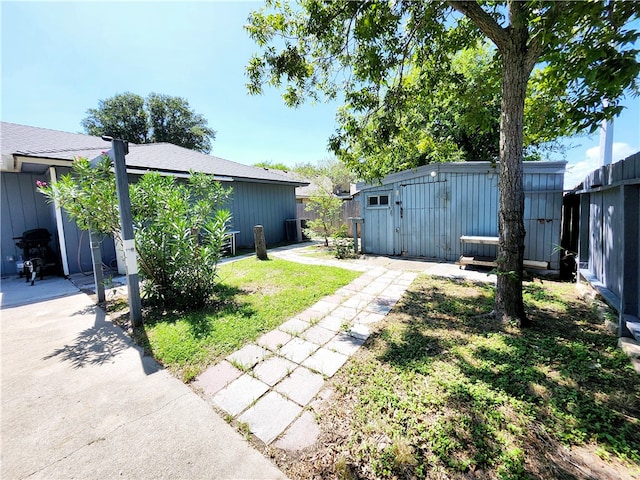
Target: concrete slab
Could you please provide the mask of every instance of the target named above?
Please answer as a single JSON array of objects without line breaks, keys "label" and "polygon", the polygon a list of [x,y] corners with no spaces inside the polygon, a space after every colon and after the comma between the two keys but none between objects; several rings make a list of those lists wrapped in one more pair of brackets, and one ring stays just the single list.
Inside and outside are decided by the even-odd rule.
[{"label": "concrete slab", "polygon": [[294,338],[280,349],[280,354],[286,358],[296,363],[300,363],[310,356],[314,352],[318,349],[318,345],[300,338]]},{"label": "concrete slab", "polygon": [[273,352],[277,352],[279,349],[293,338],[290,334],[280,330],[272,330],[259,338],[256,343],[261,346],[266,348]]},{"label": "concrete slab", "polygon": [[339,318],[343,320],[350,320],[354,318],[359,311],[355,308],[342,305],[336,309],[331,313],[331,316]]},{"label": "concrete slab", "polygon": [[250,427],[250,431],[267,445],[277,438],[294,420],[302,411],[302,407],[287,399],[276,392],[272,391],[267,394],[238,418],[238,421],[247,423]]},{"label": "concrete slab", "polygon": [[119,327],[114,326],[100,309],[95,307],[88,296],[79,293],[66,297],[2,310],[1,335],[1,385],[2,397],[0,421],[1,478],[84,478],[119,479],[124,478],[188,479],[286,478],[273,464],[255,450],[201,398],[131,343]]},{"label": "concrete slab", "polygon": [[321,348],[301,364],[310,369],[314,370],[331,378],[348,359],[347,356],[333,351],[326,348]]},{"label": "concrete slab", "polygon": [[226,357],[226,360],[230,362],[233,365],[243,370],[247,370],[251,368],[266,357],[270,353],[265,349],[257,345],[249,344],[237,351]]},{"label": "concrete slab", "polygon": [[325,348],[329,350],[335,351],[344,355],[351,356],[364,344],[365,340],[360,338],[353,337],[345,333],[342,333],[334,338],[334,339],[325,345]]},{"label": "concrete slab", "polygon": [[307,411],[302,414],[288,429],[282,437],[274,443],[274,446],[281,449],[292,451],[297,451],[302,450],[315,444],[320,434],[320,429],[316,422],[312,413]]},{"label": "concrete slab", "polygon": [[256,378],[270,386],[273,386],[286,376],[295,370],[298,365],[282,357],[271,357],[255,366],[253,373]]},{"label": "concrete slab", "polygon": [[42,280],[36,279],[34,286],[25,282],[25,278],[20,278],[16,276],[2,278],[0,281],[0,305],[2,309],[34,303],[79,293],[79,289],[70,281],[61,277],[47,276]]},{"label": "concrete slab", "polygon": [[325,315],[329,313],[337,307],[337,304],[333,302],[329,302],[321,300],[311,306],[310,309],[311,311],[320,312],[321,316]]},{"label": "concrete slab", "polygon": [[294,318],[287,321],[280,325],[278,329],[291,335],[294,336],[300,333],[309,328],[311,324],[307,321],[298,318]]},{"label": "concrete slab", "polygon": [[330,340],[335,337],[336,331],[329,330],[319,325],[317,325],[310,328],[306,331],[302,335],[305,340],[309,341],[318,345],[318,346],[322,346]]},{"label": "concrete slab", "polygon": [[225,360],[218,364],[210,367],[196,378],[192,385],[196,389],[201,390],[205,396],[210,397],[216,394],[217,392],[242,375],[242,371],[233,366],[232,364]]},{"label": "concrete slab", "polygon": [[213,404],[219,408],[234,416],[239,414],[269,390],[269,386],[247,374],[244,374],[219,391],[212,399]]},{"label": "concrete slab", "polygon": [[324,380],[321,374],[315,373],[304,367],[299,366],[292,374],[277,385],[274,389],[290,399],[302,406],[306,406],[320,390],[324,384]]}]

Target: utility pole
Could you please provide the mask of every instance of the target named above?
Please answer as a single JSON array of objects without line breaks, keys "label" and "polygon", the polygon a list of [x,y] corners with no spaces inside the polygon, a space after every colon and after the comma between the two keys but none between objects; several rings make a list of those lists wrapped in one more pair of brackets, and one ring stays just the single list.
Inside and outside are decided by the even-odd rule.
[{"label": "utility pole", "polygon": [[112,142],[112,148],[108,153],[114,165],[116,181],[116,187],[118,200],[122,239],[126,268],[126,274],[128,290],[128,299],[132,326],[142,326],[142,313],[139,283],[138,267],[137,263],[132,218],[131,207],[126,169],[125,156],[128,152],[128,142],[103,136],[103,140]]}]

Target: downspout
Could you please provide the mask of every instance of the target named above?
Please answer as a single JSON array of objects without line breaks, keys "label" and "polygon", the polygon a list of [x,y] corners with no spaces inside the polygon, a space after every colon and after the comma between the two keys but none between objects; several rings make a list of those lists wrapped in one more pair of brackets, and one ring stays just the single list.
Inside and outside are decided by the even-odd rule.
[{"label": "downspout", "polygon": [[[61,209],[58,202],[54,200],[54,207],[58,236],[58,240],[64,276],[68,277],[70,272],[68,264],[65,233],[64,228],[64,223]],[[56,167],[54,166],[49,167],[50,179],[53,184],[57,183]]]}]

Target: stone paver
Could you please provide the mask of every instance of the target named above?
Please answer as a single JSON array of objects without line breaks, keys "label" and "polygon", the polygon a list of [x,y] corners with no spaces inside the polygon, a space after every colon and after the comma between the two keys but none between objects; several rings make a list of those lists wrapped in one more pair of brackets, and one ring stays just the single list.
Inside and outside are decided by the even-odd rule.
[{"label": "stone paver", "polygon": [[357,338],[344,333],[337,336],[331,341],[325,345],[325,348],[330,350],[335,351],[344,355],[351,356],[364,344],[365,340],[361,338]]},{"label": "stone paver", "polygon": [[280,330],[273,330],[259,337],[256,343],[274,352],[278,350],[293,338],[292,336],[284,331]]},{"label": "stone paver", "polygon": [[266,444],[270,443],[284,431],[302,411],[302,407],[287,399],[278,393],[273,391],[266,395],[239,417],[238,421],[247,423],[250,427],[250,431]]},{"label": "stone paver", "polygon": [[310,322],[306,321],[299,318],[294,318],[280,325],[278,329],[291,335],[295,335],[305,330],[310,327]]},{"label": "stone paver", "polygon": [[312,413],[307,411],[302,414],[291,426],[287,431],[284,436],[274,443],[274,446],[281,449],[292,451],[299,451],[311,446],[316,442],[320,434],[320,430]]},{"label": "stone paver", "polygon": [[208,369],[196,378],[194,382],[194,387],[200,388],[206,396],[212,396],[231,382],[242,375],[242,371],[241,371],[225,360],[218,364]]},{"label": "stone paver", "polygon": [[319,350],[302,363],[302,365],[313,370],[315,370],[329,377],[333,376],[344,363],[348,360],[348,356],[333,351],[326,348],[320,348]]},{"label": "stone paver", "polygon": [[268,355],[268,351],[257,345],[250,344],[228,356],[226,358],[230,363],[243,369],[249,369],[256,365],[260,361],[264,359]]},{"label": "stone paver", "polygon": [[324,345],[336,335],[336,331],[330,330],[319,325],[317,325],[310,328],[306,331],[303,334],[304,339],[320,346]]},{"label": "stone paver", "polygon": [[219,408],[233,415],[237,415],[270,389],[268,385],[246,374],[244,374],[221,390],[213,397],[212,402]]},{"label": "stone paver", "polygon": [[270,386],[273,386],[286,376],[292,372],[298,365],[282,357],[271,357],[264,361],[259,363],[253,370],[255,376],[261,381]]},{"label": "stone paver", "polygon": [[277,385],[275,389],[284,395],[302,406],[307,405],[320,390],[324,384],[324,380],[322,375],[315,373],[304,367],[299,366],[292,374]]},{"label": "stone paver", "polygon": [[[300,450],[316,443],[319,432],[312,413],[304,408],[315,408],[331,394],[325,387],[325,378],[333,376],[366,341],[374,325],[381,321],[400,299],[419,273],[388,269],[373,262],[343,263],[308,257],[284,250],[273,254],[279,257],[312,265],[334,265],[353,269],[365,273],[330,296],[324,298],[272,331],[265,333],[256,342],[228,356],[226,361],[212,367],[199,376],[194,383],[214,405],[230,414],[239,422],[246,422],[254,435],[266,444],[274,442],[275,446],[288,450]],[[230,363],[245,369],[244,374]],[[425,270],[433,266],[425,264]]]},{"label": "stone paver", "polygon": [[336,317],[332,315],[328,315],[318,322],[317,326],[318,326],[336,333],[342,331],[343,327],[347,321],[339,317]]},{"label": "stone paver", "polygon": [[362,340],[367,340],[370,335],[370,330],[368,326],[360,324],[355,324],[349,329],[348,333],[349,335]]},{"label": "stone paver", "polygon": [[293,362],[300,363],[310,356],[312,353],[318,349],[318,345],[300,338],[294,338],[280,349],[280,354]]}]

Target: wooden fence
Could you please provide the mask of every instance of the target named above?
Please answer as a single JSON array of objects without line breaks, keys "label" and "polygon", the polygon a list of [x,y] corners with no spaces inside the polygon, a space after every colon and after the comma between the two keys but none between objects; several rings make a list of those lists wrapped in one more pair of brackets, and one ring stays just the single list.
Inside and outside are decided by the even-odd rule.
[{"label": "wooden fence", "polygon": [[[360,214],[360,203],[358,199],[343,200],[341,218],[342,222],[347,225],[348,231],[350,236],[353,236],[352,223],[348,219],[351,217],[358,217]],[[309,220],[315,220],[320,216],[315,213],[307,211],[305,209],[306,203],[297,203],[297,218]]]}]

